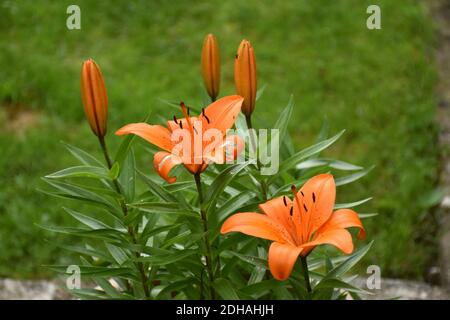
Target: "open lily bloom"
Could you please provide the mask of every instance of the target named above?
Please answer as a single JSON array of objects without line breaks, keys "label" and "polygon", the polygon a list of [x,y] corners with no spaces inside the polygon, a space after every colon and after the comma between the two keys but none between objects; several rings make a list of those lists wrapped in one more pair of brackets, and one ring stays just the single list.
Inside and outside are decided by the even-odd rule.
[{"label": "open lily bloom", "polygon": [[202,110],[201,114],[197,117],[191,117],[188,108],[181,102],[181,108],[185,118],[177,119],[176,116],[167,122],[167,128],[161,125],[152,125],[145,123],[134,123],[126,125],[117,131],[116,135],[135,134],[164,150],[156,153],[153,160],[154,168],[161,177],[170,183],[176,182],[176,177],[169,176],[170,170],[178,164],[182,164],[193,174],[198,174],[204,171],[210,162],[223,163],[227,160],[235,159],[244,147],[244,141],[238,136],[234,135],[226,136],[227,130],[233,126],[241,108],[243,98],[236,95],[221,98]]},{"label": "open lily bloom", "polygon": [[353,244],[351,235],[345,228],[354,227],[359,228],[358,239],[365,239],[365,231],[357,213],[349,209],[341,209],[333,212],[335,202],[336,188],[333,176],[329,174],[320,174],[308,180],[298,193],[293,185],[293,201],[286,196],[278,197],[258,206],[264,214],[253,212],[238,213],[225,220],[220,232],[225,233],[236,231],[253,236],[274,241],[269,248],[268,262],[271,273],[277,280],[284,280],[288,278],[299,255],[307,256],[315,246],[323,244],[330,244],[336,247],[346,254],[350,254],[353,250]]}]

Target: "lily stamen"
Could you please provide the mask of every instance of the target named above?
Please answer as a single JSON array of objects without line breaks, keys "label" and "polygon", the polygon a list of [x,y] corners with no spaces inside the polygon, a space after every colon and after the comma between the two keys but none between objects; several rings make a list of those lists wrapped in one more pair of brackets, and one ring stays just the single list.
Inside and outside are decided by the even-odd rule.
[{"label": "lily stamen", "polygon": [[209,119],[206,115],[205,110],[206,109],[202,108],[202,114],[203,116],[206,120],[208,124],[210,124],[210,120]]}]

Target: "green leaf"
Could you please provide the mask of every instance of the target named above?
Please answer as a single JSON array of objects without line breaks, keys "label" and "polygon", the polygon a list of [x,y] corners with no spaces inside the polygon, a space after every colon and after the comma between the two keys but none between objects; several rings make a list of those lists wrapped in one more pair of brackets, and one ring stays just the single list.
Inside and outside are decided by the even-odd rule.
[{"label": "green leaf", "polygon": [[279,140],[282,141],[284,138],[286,134],[288,127],[289,122],[292,117],[293,108],[294,106],[294,102],[293,95],[291,95],[287,105],[283,111],[282,111],[273,128],[276,129],[280,130],[279,136]]},{"label": "green leaf", "polygon": [[118,163],[120,167],[122,167],[124,162],[128,155],[132,145],[135,140],[136,136],[130,134],[125,137],[123,142],[121,144],[114,158],[114,163]]},{"label": "green leaf", "polygon": [[193,283],[193,279],[185,279],[173,282],[165,287],[157,294],[156,299],[162,299],[165,295],[170,293],[174,291],[180,291],[184,289],[184,288],[192,285]]},{"label": "green leaf", "polygon": [[256,97],[255,100],[258,101],[263,94],[267,86],[267,84],[262,85],[259,89],[258,89],[256,93]]},{"label": "green leaf", "polygon": [[377,213],[358,213],[358,215],[360,219],[364,219],[376,216],[379,214]]},{"label": "green leaf", "polygon": [[220,205],[220,206],[216,213],[217,217],[217,221],[221,222],[222,221],[231,214],[234,213],[243,206],[245,205],[251,200],[255,199],[256,194],[252,191],[244,191],[233,197],[230,197],[224,204]]},{"label": "green leaf", "polygon": [[238,300],[240,299],[233,287],[228,280],[227,280],[223,278],[217,278],[219,279],[215,279],[213,286],[217,292],[223,299],[228,300]]},{"label": "green leaf", "polygon": [[125,299],[120,292],[117,291],[116,288],[114,288],[108,280],[101,278],[96,278],[95,281],[103,290],[108,296],[114,299]]},{"label": "green leaf", "polygon": [[96,167],[90,166],[84,165],[86,166],[80,166],[70,167],[56,172],[45,176],[45,178],[52,179],[56,179],[73,178],[78,177],[83,178],[106,179],[111,179],[108,170],[103,167]]},{"label": "green leaf", "polygon": [[334,169],[344,171],[354,171],[363,170],[364,168],[363,167],[354,165],[350,163],[338,160],[323,158],[314,158],[303,161],[296,165],[296,169],[298,170],[302,170],[323,166],[327,166]]},{"label": "green leaf", "polygon": [[[273,129],[278,130],[278,134],[276,134],[278,137],[278,141],[284,141],[288,128],[289,121],[292,117],[293,108],[294,106],[294,102],[293,95],[291,95],[287,105],[285,108],[280,114],[277,120],[274,125]],[[270,142],[268,138],[267,143],[262,143],[264,144],[259,143],[259,155],[265,155],[267,147],[272,145],[271,144],[274,139],[275,135],[272,134],[270,137]]]},{"label": "green leaf", "polygon": [[105,243],[105,245],[109,252],[116,262],[120,265],[124,264],[128,259],[128,257],[124,250],[119,247],[116,246],[108,243]]},{"label": "green leaf", "polygon": [[360,166],[355,165],[350,163],[339,160],[329,159],[329,161],[328,166],[335,169],[345,171],[352,171],[363,170],[364,168]]},{"label": "green leaf", "polygon": [[147,228],[146,227],[141,235],[141,238],[145,240],[145,241],[154,236],[160,233],[165,232],[178,227],[181,225],[179,224],[170,224],[172,225],[168,225],[159,227],[153,229]]},{"label": "green leaf", "polygon": [[[295,167],[299,162],[316,154],[327,148],[340,138],[345,131],[343,130],[331,138],[317,143],[309,147],[298,152],[289,158],[285,160],[280,164],[279,173],[284,172]],[[278,175],[273,175],[269,181],[272,181]]]},{"label": "green leaf", "polygon": [[239,174],[250,162],[246,162],[241,164],[236,164],[229,166],[222,171],[213,181],[210,186],[208,186],[205,198],[205,202],[207,210],[215,206],[218,198],[222,192],[225,188],[235,176]]},{"label": "green leaf", "polygon": [[64,210],[77,220],[83,224],[94,230],[99,229],[106,229],[110,228],[109,226],[98,220],[88,216],[82,214],[69,208],[63,207]]},{"label": "green leaf", "polygon": [[109,179],[113,180],[117,179],[120,171],[120,167],[118,163],[116,162],[115,162],[109,171],[108,174]]},{"label": "green leaf", "polygon": [[76,185],[49,179],[43,178],[48,184],[59,190],[59,192],[55,192],[41,191],[54,196],[71,199],[83,201],[88,202],[95,204],[99,204],[107,208],[112,213],[119,216],[122,214],[121,210],[116,206],[105,198],[99,195],[80,186]]},{"label": "green leaf", "polygon": [[69,291],[72,294],[76,297],[87,300],[96,300],[111,299],[108,295],[107,296],[103,290],[91,289],[73,289]]},{"label": "green leaf", "polygon": [[139,258],[135,260],[138,261],[152,264],[153,265],[158,265],[158,266],[170,264],[184,259],[197,253],[197,250],[185,250],[181,251],[177,251],[166,254],[156,254],[151,256]]},{"label": "green leaf", "polygon": [[369,168],[353,174],[338,178],[335,180],[336,186],[341,186],[355,181],[363,177],[369,173],[374,167],[370,167],[372,168]]},{"label": "green leaf", "polygon": [[358,206],[367,202],[373,199],[371,198],[373,197],[369,197],[369,198],[364,199],[354,202],[349,203],[335,204],[334,208],[335,210],[340,209],[352,208]]},{"label": "green leaf", "polygon": [[327,279],[337,278],[343,275],[353,267],[356,263],[362,259],[362,258],[368,251],[371,247],[373,243],[373,241],[370,242],[370,243],[359,249],[349,256],[348,256],[346,260],[339,264],[328,273],[324,278],[324,280]]},{"label": "green leaf", "polygon": [[85,151],[79,148],[63,142],[63,143],[70,153],[83,164],[85,165],[97,167],[106,167],[103,163],[93,156]]},{"label": "green leaf", "polygon": [[254,299],[258,299],[259,298],[263,295],[273,290],[281,284],[278,281],[274,279],[269,279],[271,280],[264,280],[257,283],[252,284],[240,289],[240,292],[247,294],[250,294]]},{"label": "green leaf", "polygon": [[[119,276],[134,280],[139,280],[133,273],[133,269],[129,268],[119,267],[108,267],[86,266],[79,266],[80,268],[81,277],[84,278],[109,277]],[[62,265],[51,265],[46,267],[56,272],[65,274],[68,266]]]},{"label": "green leaf", "polygon": [[37,226],[45,230],[58,233],[71,235],[83,237],[88,237],[96,239],[122,242],[122,241],[126,240],[125,234],[113,229],[100,229],[92,230],[79,228],[69,227],[49,226],[45,226],[39,225]]},{"label": "green leaf", "polygon": [[52,245],[56,245],[55,246],[68,251],[87,256],[91,257],[95,257],[106,261],[111,261],[110,257],[102,252],[98,250],[93,250],[82,246],[70,245],[65,245],[57,243],[52,243]]},{"label": "green leaf", "polygon": [[120,172],[119,179],[118,180],[122,188],[127,203],[133,202],[135,195],[135,182],[136,178],[135,163],[135,159],[134,154],[131,148],[122,164]]},{"label": "green leaf", "polygon": [[144,174],[138,170],[137,171],[137,172],[139,176],[148,187],[152,193],[163,200],[167,202],[173,202],[177,203],[178,202],[175,196],[174,196],[163,188],[157,183],[155,182],[149,177]]},{"label": "green leaf", "polygon": [[[252,285],[253,284],[258,283],[263,280],[264,276],[266,272],[266,267],[256,266],[255,266],[252,272],[248,281],[248,285]],[[258,255],[260,259],[263,259],[264,257],[264,252],[263,248],[259,247],[258,248]]]},{"label": "green leaf", "polygon": [[252,265],[257,266],[261,268],[268,269],[267,260],[268,259],[263,259],[258,257],[247,255],[242,254],[232,251],[226,251],[228,252],[242,260]]},{"label": "green leaf", "polygon": [[185,209],[186,208],[180,208],[180,205],[177,203],[169,202],[165,203],[161,202],[140,202],[131,204],[127,206],[140,210],[144,212],[155,214],[170,214],[187,215],[193,217],[198,217],[198,213],[194,211]]}]

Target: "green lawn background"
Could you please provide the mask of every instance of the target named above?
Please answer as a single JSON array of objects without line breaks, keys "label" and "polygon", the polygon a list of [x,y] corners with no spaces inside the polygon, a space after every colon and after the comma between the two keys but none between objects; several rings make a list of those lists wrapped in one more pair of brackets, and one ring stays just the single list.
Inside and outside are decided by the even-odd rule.
[{"label": "green lawn background", "polygon": [[[44,1],[1,1],[0,6],[0,161],[0,276],[35,278],[52,275],[41,265],[70,259],[53,244],[72,241],[40,230],[35,224],[64,224],[75,223],[60,209],[63,204],[35,191],[43,185],[40,176],[75,163],[59,141],[65,141],[97,153],[96,144],[84,119],[79,92],[79,74],[82,60],[92,56],[101,66],[106,80],[110,104],[108,142],[113,148],[121,140],[111,134],[123,124],[140,120],[152,110],[151,122],[159,122],[164,117],[171,117],[173,110],[157,100],[161,98],[198,104],[203,98],[199,60],[203,37],[211,31],[219,40],[222,59],[222,95],[234,93],[232,72],[235,52],[242,38],[251,40],[256,52],[259,85],[268,84],[255,112],[256,126],[271,124],[288,101],[290,94],[294,94],[296,105],[289,129],[298,148],[312,145],[326,118],[332,134],[346,127],[344,138],[324,154],[365,166],[376,165],[375,169],[360,182],[339,190],[338,202],[348,202],[373,195],[373,201],[360,209],[364,212],[378,212],[379,216],[367,222],[368,237],[376,242],[364,263],[381,265],[383,275],[421,278],[435,255],[433,218],[429,208],[434,204],[438,157],[435,120],[436,102],[434,91],[437,78],[433,59],[434,35],[431,21],[421,1],[327,1],[323,0],[263,1]],[[366,26],[368,4],[379,4],[382,11],[382,30],[368,30]],[[71,4],[80,5],[82,29],[70,31],[66,27],[66,7]],[[152,170],[151,157],[140,152],[140,168],[147,173]]]}]

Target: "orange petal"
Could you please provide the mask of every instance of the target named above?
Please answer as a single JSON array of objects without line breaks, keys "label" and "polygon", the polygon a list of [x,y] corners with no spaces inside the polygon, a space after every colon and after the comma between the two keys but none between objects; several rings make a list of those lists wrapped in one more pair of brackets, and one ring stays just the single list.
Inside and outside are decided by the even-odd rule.
[{"label": "orange petal", "polygon": [[170,153],[163,151],[159,151],[161,152],[157,152],[154,156],[153,163],[155,171],[165,180],[170,183],[172,183],[176,182],[176,177],[170,177],[169,174],[171,169],[175,166],[181,163],[181,158],[177,157]]},{"label": "orange petal", "polygon": [[268,262],[270,270],[273,276],[278,280],[284,280],[288,278],[291,273],[295,263],[299,255],[303,249],[289,244],[285,244],[276,242],[273,242],[270,247],[268,257]]},{"label": "orange petal", "polygon": [[[226,161],[231,161],[235,160],[244,148],[244,143],[243,139],[239,136],[235,135],[231,135],[226,137],[224,142],[222,139],[219,141],[214,140],[205,144],[203,148],[203,158],[211,162],[222,164]],[[219,142],[223,141],[222,143]]]},{"label": "orange petal", "polygon": [[[320,174],[307,181],[297,194],[297,197],[302,200],[302,202],[300,210],[302,213],[304,227],[306,227],[303,232],[308,234],[306,241],[309,240],[309,235],[313,234],[316,230],[328,220],[333,212],[333,208],[335,203],[336,189],[334,178],[331,174]],[[296,200],[294,206],[298,205]]]},{"label": "orange petal", "polygon": [[[171,120],[167,121],[168,127],[171,131],[172,131],[183,128],[186,129],[190,128],[189,127],[188,122],[186,118],[179,118],[181,119],[176,118],[177,122],[176,122],[173,120]],[[200,130],[200,128],[199,119],[196,117],[190,117],[190,121],[193,126],[197,129],[195,130]],[[182,123],[180,127],[180,122]]]},{"label": "orange petal", "polygon": [[245,145],[244,141],[240,136],[236,135],[231,135],[226,137],[224,146],[226,159],[230,161],[236,159],[245,147]]},{"label": "orange petal", "polygon": [[135,134],[160,148],[165,150],[171,152],[173,147],[173,144],[171,140],[171,132],[166,128],[160,125],[150,125],[146,123],[131,123],[123,127],[116,131],[116,135]]},{"label": "orange petal", "polygon": [[343,229],[352,227],[356,227],[360,229],[357,235],[358,239],[365,239],[366,233],[361,221],[358,215],[355,211],[348,209],[341,209],[334,212],[326,223],[319,228],[318,233],[321,233],[333,229]]},{"label": "orange petal", "polygon": [[318,245],[326,244],[330,244],[336,247],[346,254],[352,253],[353,249],[353,244],[351,234],[345,229],[332,229],[324,231],[323,233],[318,233],[314,240],[303,244],[300,246],[309,252],[314,247]]},{"label": "orange petal", "polygon": [[[272,219],[276,221],[280,224],[287,230],[288,230],[291,235],[295,235],[295,231],[292,227],[290,220],[289,222],[290,216],[290,209],[292,205],[292,201],[288,197],[284,196],[285,197],[279,197],[268,201],[259,205],[260,210]],[[293,244],[295,242],[293,237],[291,236]]]},{"label": "orange petal", "polygon": [[203,128],[206,132],[207,129],[213,128],[217,129],[221,131],[223,135],[227,133],[225,132],[233,126],[240,111],[243,100],[242,96],[235,95],[224,97],[214,102],[204,109],[199,117],[203,123]]},{"label": "orange petal", "polygon": [[235,214],[227,219],[223,224],[221,228],[221,233],[224,234],[230,232],[240,232],[248,235],[283,243],[286,242],[286,238],[283,234],[282,227],[265,215],[253,212],[244,212]]}]

